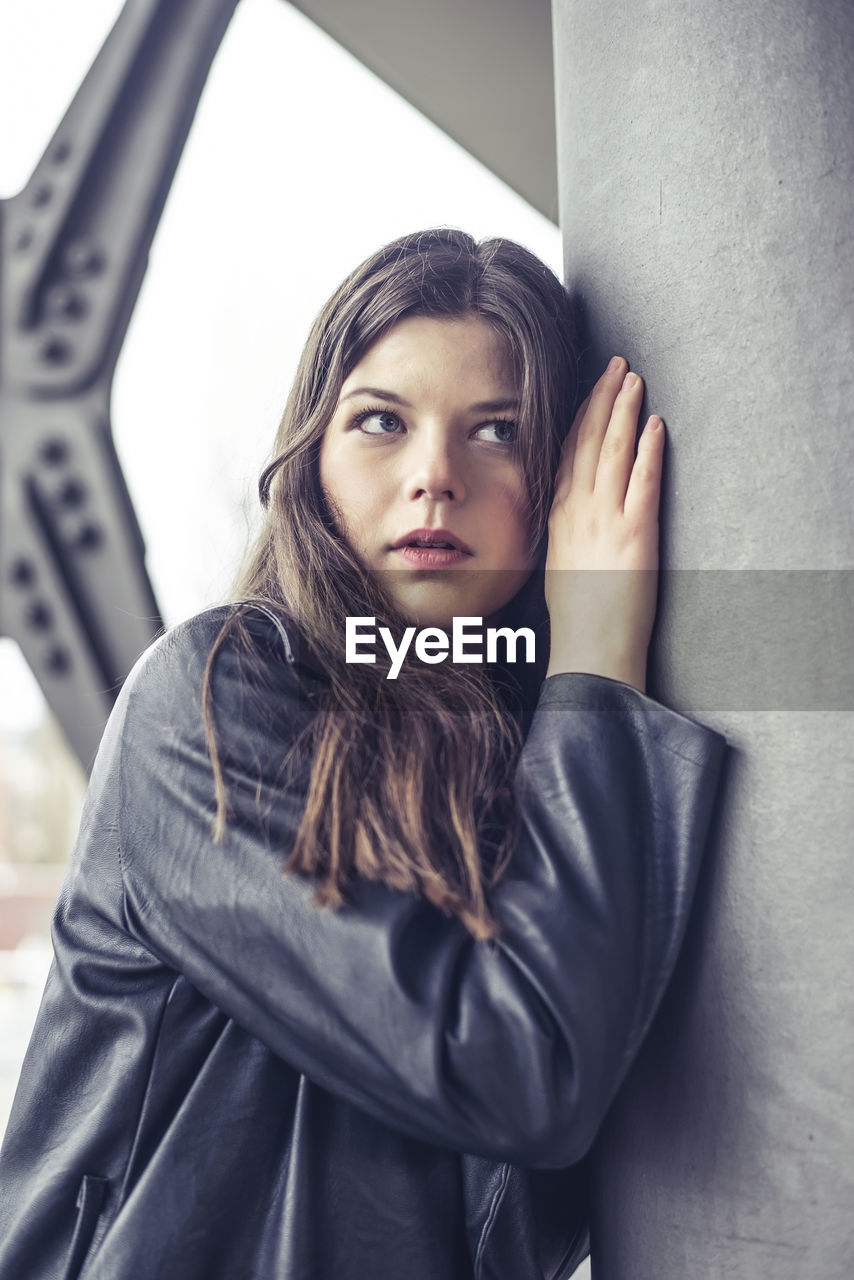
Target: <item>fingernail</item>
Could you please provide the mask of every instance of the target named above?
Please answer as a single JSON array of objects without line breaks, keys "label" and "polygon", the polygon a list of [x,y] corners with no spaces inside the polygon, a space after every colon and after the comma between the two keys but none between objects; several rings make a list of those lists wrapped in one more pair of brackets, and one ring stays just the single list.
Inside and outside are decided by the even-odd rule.
[{"label": "fingernail", "polygon": [[631,389],[639,382],[639,378],[635,373],[629,372],[624,379],[623,386],[626,389]]},{"label": "fingernail", "polygon": [[615,372],[621,368],[623,361],[621,357],[615,356],[611,360],[608,366],[608,371]]},{"label": "fingernail", "polygon": [[661,428],[662,424],[662,421],[660,417],[654,415],[648,420],[647,427],[650,431],[655,431]]}]

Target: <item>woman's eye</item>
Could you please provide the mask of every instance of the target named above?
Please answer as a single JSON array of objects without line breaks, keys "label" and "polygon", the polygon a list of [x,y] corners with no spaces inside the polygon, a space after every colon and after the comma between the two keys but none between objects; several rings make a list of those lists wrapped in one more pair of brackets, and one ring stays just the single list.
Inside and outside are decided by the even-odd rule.
[{"label": "woman's eye", "polygon": [[512,443],[516,439],[517,427],[514,422],[505,420],[499,420],[485,424],[478,429],[476,434],[480,436],[484,432],[491,433],[491,437],[485,437],[491,442],[506,444]]},{"label": "woman's eye", "polygon": [[396,433],[402,425],[398,416],[392,412],[375,410],[366,412],[357,418],[355,425],[367,434],[379,435]]}]

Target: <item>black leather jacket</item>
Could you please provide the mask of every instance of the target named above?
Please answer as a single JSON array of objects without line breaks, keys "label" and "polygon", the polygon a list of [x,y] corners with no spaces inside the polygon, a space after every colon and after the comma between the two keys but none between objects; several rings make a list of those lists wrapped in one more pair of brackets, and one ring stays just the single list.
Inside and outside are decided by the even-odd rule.
[{"label": "black leather jacket", "polygon": [[618,681],[567,673],[545,680],[516,777],[524,829],[513,863],[492,898],[502,932],[498,943],[479,943],[425,901],[362,881],[339,912],[313,906],[311,885],[280,870],[301,815],[302,795],[279,782],[283,754],[310,712],[304,693],[312,677],[295,659],[286,634],[259,612],[251,628],[270,678],[250,686],[237,645],[227,643],[217,661],[213,686],[232,813],[223,844],[211,842],[213,787],[199,706],[203,666],[226,613],[223,606],[176,627],[144,654],[125,686],[100,748],[76,845],[54,917],[54,958],[0,1158],[0,1277],[4,1280],[496,1280],[567,1276],[586,1251],[583,1158],[653,1015],[681,943],[725,744],[723,738]]}]

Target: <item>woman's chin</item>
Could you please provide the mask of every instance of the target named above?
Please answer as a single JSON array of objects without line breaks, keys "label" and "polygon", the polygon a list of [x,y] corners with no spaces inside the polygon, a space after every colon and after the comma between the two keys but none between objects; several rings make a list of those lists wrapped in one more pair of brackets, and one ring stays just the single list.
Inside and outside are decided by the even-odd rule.
[{"label": "woman's chin", "polygon": [[504,608],[518,593],[529,577],[531,570],[501,570],[435,571],[414,575],[395,572],[387,576],[384,584],[407,622],[420,628],[434,627],[449,631],[455,617],[477,617],[486,621],[499,615]]}]

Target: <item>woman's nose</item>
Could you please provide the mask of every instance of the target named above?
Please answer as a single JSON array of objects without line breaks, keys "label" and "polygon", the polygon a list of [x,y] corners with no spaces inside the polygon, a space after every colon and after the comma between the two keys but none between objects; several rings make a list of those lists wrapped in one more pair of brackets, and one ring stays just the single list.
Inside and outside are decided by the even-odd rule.
[{"label": "woman's nose", "polygon": [[426,497],[459,501],[466,496],[462,460],[450,441],[441,433],[425,433],[420,439],[414,440],[409,454],[406,478],[406,487],[410,498]]}]

